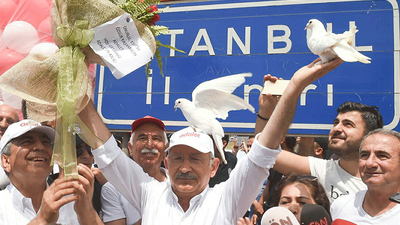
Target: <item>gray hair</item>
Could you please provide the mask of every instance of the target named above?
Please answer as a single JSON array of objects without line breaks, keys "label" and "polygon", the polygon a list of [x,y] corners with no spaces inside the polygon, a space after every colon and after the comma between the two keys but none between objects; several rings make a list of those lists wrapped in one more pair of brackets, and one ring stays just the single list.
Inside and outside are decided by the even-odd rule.
[{"label": "gray hair", "polygon": [[209,165],[211,168],[213,161],[214,157],[212,152],[209,152],[210,158],[210,165]]},{"label": "gray hair", "polygon": [[[2,155],[5,155],[10,156],[11,155],[11,151],[12,141],[9,141],[3,148],[1,152]],[[4,170],[4,171],[7,176],[8,177],[9,177],[9,173],[8,172]]]},{"label": "gray hair", "polygon": [[8,155],[8,156],[11,155],[11,149],[12,141],[9,141],[3,148],[1,154]]},{"label": "gray hair", "polygon": [[[392,130],[390,130],[382,128],[378,128],[378,129],[373,130],[367,133],[363,138],[360,145],[359,151],[363,150],[362,149],[363,144],[366,138],[375,134],[380,134],[384,135],[391,136],[398,139],[400,142],[400,133],[396,131]],[[400,149],[400,146],[397,147]],[[399,153],[399,157],[400,159],[400,155]]]}]

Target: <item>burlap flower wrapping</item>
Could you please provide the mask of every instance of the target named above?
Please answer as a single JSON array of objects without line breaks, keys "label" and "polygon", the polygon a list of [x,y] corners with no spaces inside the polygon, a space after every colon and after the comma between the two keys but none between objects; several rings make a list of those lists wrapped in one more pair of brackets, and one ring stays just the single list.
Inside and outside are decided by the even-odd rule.
[{"label": "burlap flower wrapping", "polygon": [[[28,117],[37,121],[53,121],[57,116],[56,107],[55,105],[57,93],[57,79],[58,75],[59,51],[48,58],[40,54],[33,54],[29,55],[9,70],[0,76],[0,88],[10,93],[27,100],[27,113]],[[53,38],[56,44],[60,47],[66,45],[56,34],[57,27],[62,24],[66,24],[72,28],[77,20],[87,20],[89,24],[89,29],[96,27],[125,13],[126,12],[107,0],[54,0],[51,14],[53,21],[52,28]],[[76,78],[76,88],[80,89],[79,97],[77,102],[76,113],[79,113],[86,105],[90,99],[92,91],[90,80],[87,74],[87,68],[78,68],[80,74]],[[155,40],[151,32],[145,25],[134,19],[136,26],[141,37],[154,54],[156,48]],[[106,66],[101,57],[94,53],[89,46],[82,49],[89,63],[97,63]]]},{"label": "burlap flower wrapping", "polygon": [[[59,139],[54,143],[53,158],[64,170],[65,178],[77,177],[76,150],[75,137],[77,133],[86,143],[90,139],[96,138],[76,115],[89,103],[92,92],[92,84],[88,74],[88,69],[84,61],[85,57],[89,63],[97,63],[105,65],[101,57],[94,53],[89,44],[94,35],[94,31],[90,30],[125,13],[122,9],[107,0],[53,0],[53,5],[51,10],[53,39],[60,48],[56,53],[49,57],[37,53],[31,54],[0,76],[0,88],[10,93],[18,96],[26,100],[27,117],[40,122],[57,120],[56,130],[59,134]],[[156,47],[155,40],[151,32],[145,25],[134,19],[139,34],[154,54]]]}]

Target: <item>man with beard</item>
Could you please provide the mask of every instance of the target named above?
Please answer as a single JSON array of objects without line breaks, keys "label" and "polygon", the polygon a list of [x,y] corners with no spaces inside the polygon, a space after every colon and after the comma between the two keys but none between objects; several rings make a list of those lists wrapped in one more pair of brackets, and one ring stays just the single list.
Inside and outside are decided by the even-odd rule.
[{"label": "man with beard", "polygon": [[[302,174],[310,174],[318,178],[319,182],[323,185],[328,196],[332,202],[340,196],[358,192],[358,191],[367,189],[366,185],[362,182],[358,168],[358,161],[359,159],[358,152],[362,138],[370,131],[378,128],[382,128],[383,124],[382,117],[377,107],[354,102],[344,102],[337,110],[337,115],[329,134],[329,140],[328,149],[341,158],[338,160],[326,160],[313,157],[300,156],[290,152],[282,151],[277,158],[274,169],[283,174],[287,174],[291,172]],[[260,106],[256,124],[256,133],[259,132],[260,127],[264,126],[267,122],[267,118],[271,115],[274,107],[278,101],[276,97],[260,94],[259,102]],[[278,78],[267,75],[264,80],[275,80]]]},{"label": "man with beard", "polygon": [[[129,153],[132,159],[141,166],[146,173],[160,182],[168,181],[165,169],[161,167],[161,163],[164,159],[166,146],[168,142],[164,123],[159,119],[149,116],[145,116],[145,117],[135,120],[132,124],[131,136],[128,145]],[[103,187],[101,191],[103,219],[106,225],[141,224],[141,217],[139,212],[129,203],[127,199],[123,197],[111,183],[106,183]]]}]

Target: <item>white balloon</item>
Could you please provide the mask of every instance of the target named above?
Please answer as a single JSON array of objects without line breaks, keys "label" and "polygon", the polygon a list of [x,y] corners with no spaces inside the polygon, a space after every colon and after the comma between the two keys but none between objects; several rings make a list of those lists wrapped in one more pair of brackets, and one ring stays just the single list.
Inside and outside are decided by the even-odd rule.
[{"label": "white balloon", "polygon": [[1,90],[4,103],[5,104],[9,105],[15,109],[17,110],[21,110],[21,105],[22,99],[19,97],[15,95],[9,93],[3,90]]},{"label": "white balloon", "polygon": [[37,31],[32,25],[27,22],[23,21],[15,21],[8,24],[5,28],[3,32],[2,41],[5,46],[22,54],[28,54],[32,48],[34,46],[39,43],[39,39]]},{"label": "white balloon", "polygon": [[53,43],[44,42],[36,45],[30,50],[30,53],[40,53],[48,57],[52,55],[59,49],[58,46]]}]

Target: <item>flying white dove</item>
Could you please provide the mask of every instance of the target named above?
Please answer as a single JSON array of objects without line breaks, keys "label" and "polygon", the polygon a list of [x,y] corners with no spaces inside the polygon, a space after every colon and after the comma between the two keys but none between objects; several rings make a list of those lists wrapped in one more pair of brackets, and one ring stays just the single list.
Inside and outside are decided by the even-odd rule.
[{"label": "flying white dove", "polygon": [[251,77],[252,73],[243,73],[241,74],[226,76],[203,82],[196,87],[192,93],[192,101],[182,98],[177,99],[175,102],[175,111],[180,108],[184,116],[191,126],[204,132],[212,136],[221,155],[223,163],[226,163],[223,150],[222,137],[225,135],[220,122],[215,118],[226,119],[229,111],[247,109],[254,113],[255,112],[254,107],[243,99],[235,95],[231,94],[236,88],[245,82],[245,77]]},{"label": "flying white dove", "polygon": [[342,34],[335,34],[331,32],[327,32],[323,24],[319,20],[315,19],[310,19],[305,28],[307,31],[307,44],[310,51],[321,58],[322,63],[327,62],[339,56],[343,60],[347,62],[354,62],[358,61],[366,64],[370,63],[371,58],[368,57],[360,53],[351,46],[353,37],[358,30],[356,30],[356,26]]}]

